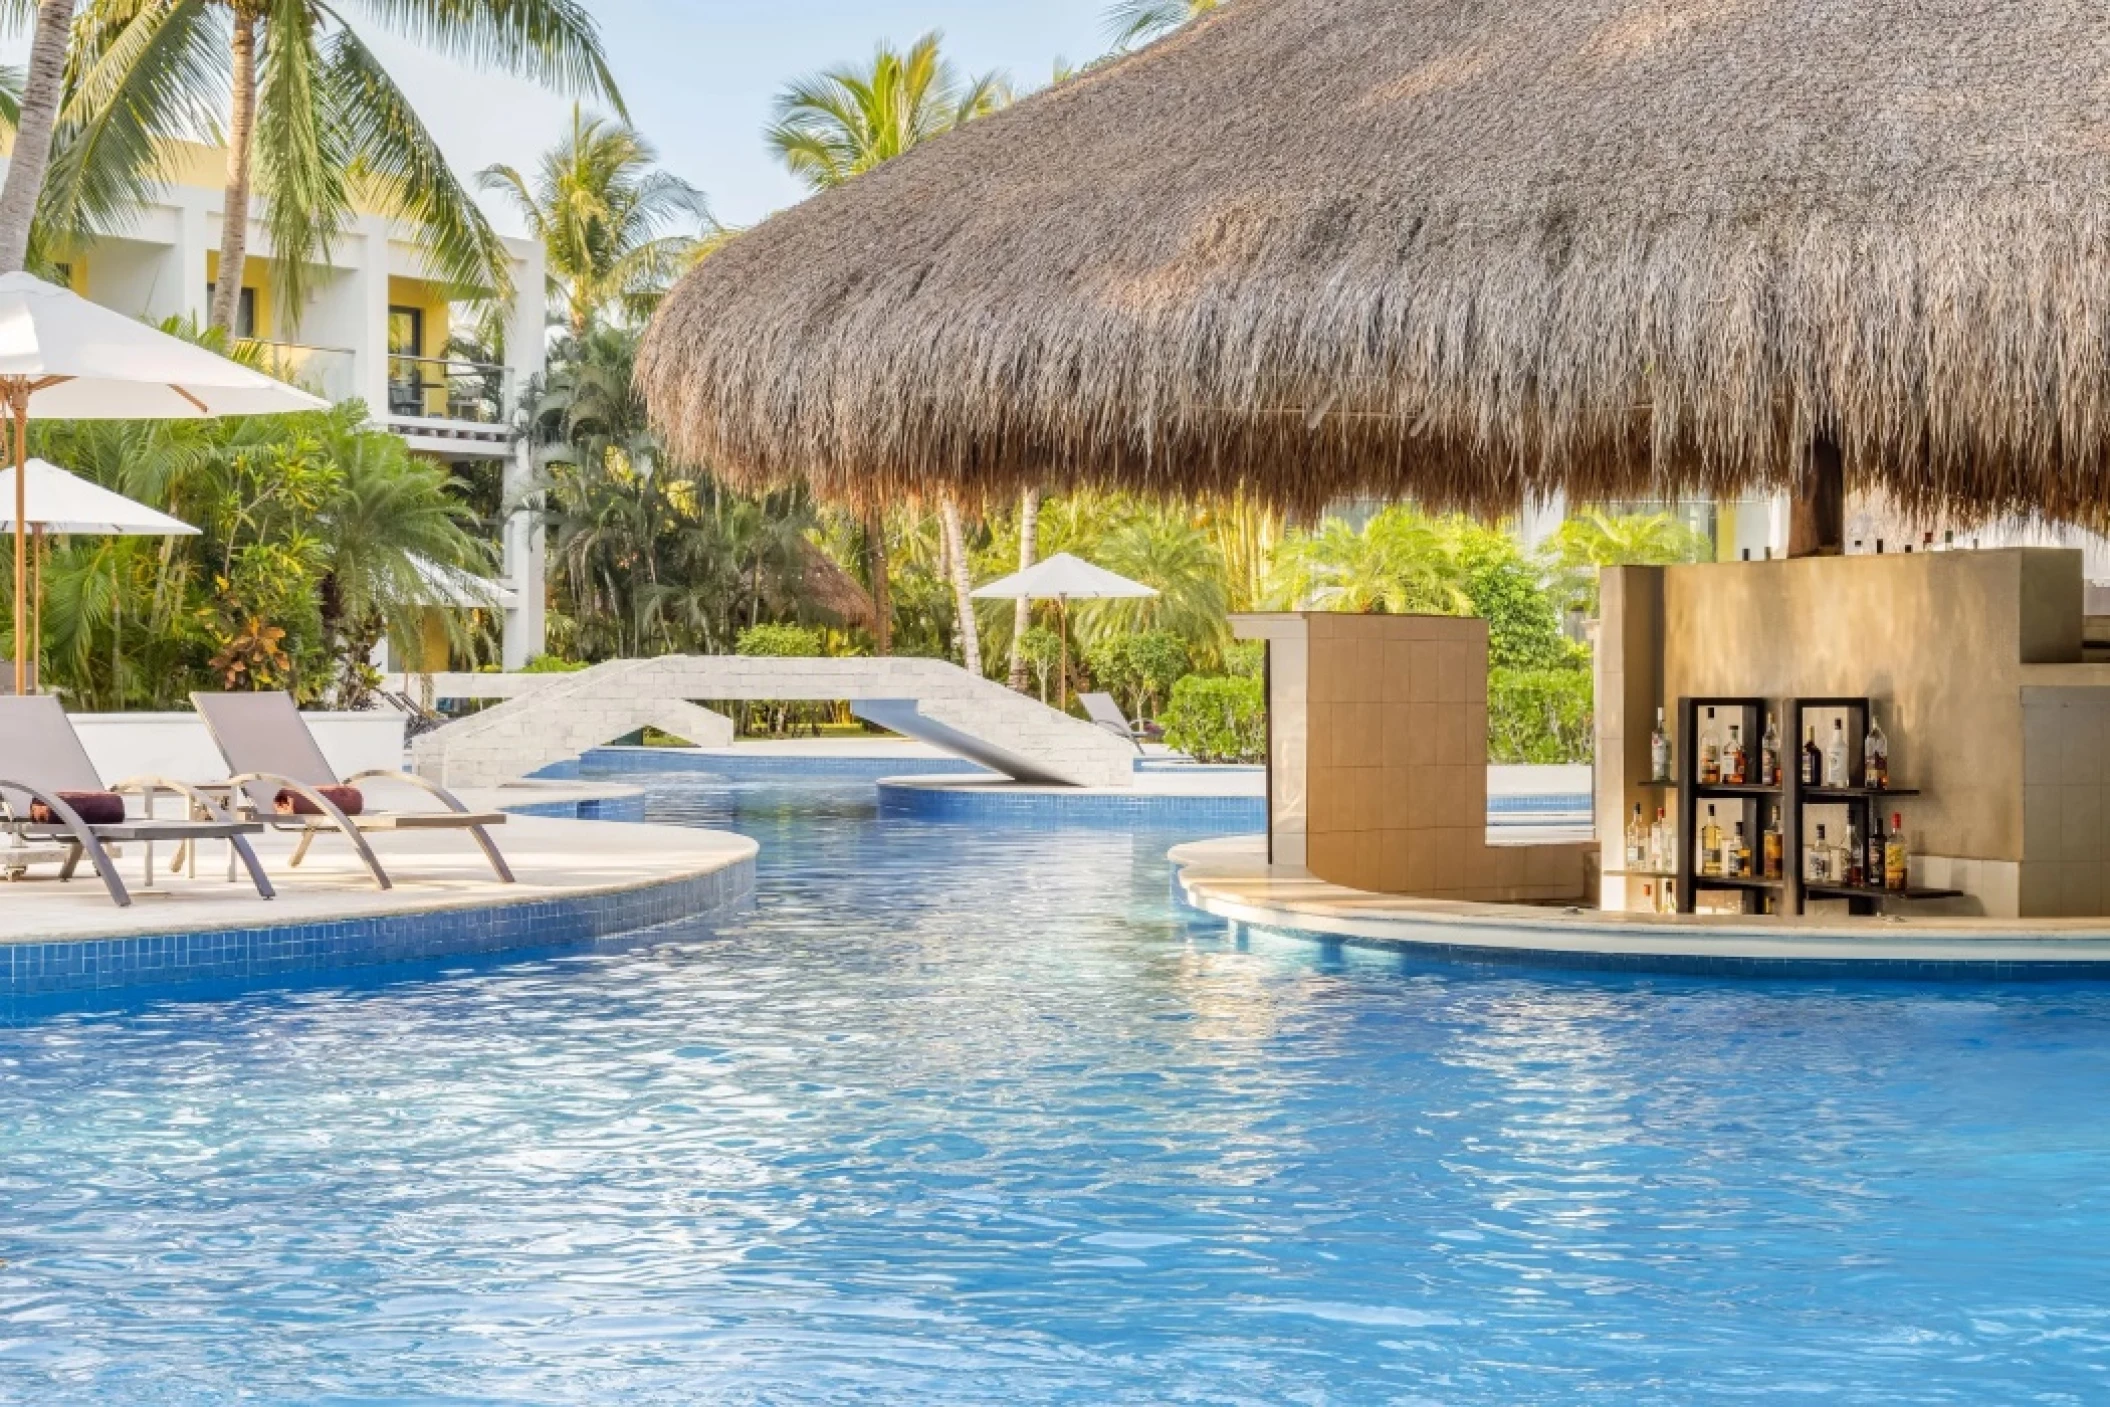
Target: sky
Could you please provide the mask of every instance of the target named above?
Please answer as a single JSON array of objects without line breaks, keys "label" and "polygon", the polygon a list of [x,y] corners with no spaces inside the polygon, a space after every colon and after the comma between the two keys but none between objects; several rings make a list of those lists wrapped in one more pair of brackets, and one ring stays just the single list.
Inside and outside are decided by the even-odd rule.
[{"label": "sky", "polygon": [[[746,225],[801,198],[801,190],[767,152],[761,137],[776,92],[792,78],[865,57],[883,39],[904,47],[929,29],[943,31],[945,52],[967,73],[1003,69],[1021,89],[1048,82],[1059,57],[1081,64],[1107,49],[1103,19],[1107,0],[695,0],[590,0],[634,124],[660,151],[663,166],[705,191],[718,218],[730,224]],[[377,26],[363,24],[365,33],[411,97],[458,171],[467,175],[500,161],[527,171],[568,122],[570,100],[515,80],[470,72],[384,39]],[[506,233],[519,233],[519,221],[488,200],[494,222]]]}]

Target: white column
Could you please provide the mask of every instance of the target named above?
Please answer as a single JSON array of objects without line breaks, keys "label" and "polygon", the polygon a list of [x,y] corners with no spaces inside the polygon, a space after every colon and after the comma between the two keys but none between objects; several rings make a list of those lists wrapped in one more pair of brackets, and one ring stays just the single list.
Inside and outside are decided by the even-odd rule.
[{"label": "white column", "polygon": [[388,375],[387,362],[390,253],[387,222],[378,216],[360,216],[355,228],[362,255],[352,277],[354,284],[351,294],[360,310],[349,346],[353,354],[352,381],[358,395],[366,401],[371,419],[384,424],[388,412],[387,395]]},{"label": "white column", "polygon": [[147,311],[154,316],[185,315],[201,328],[208,322],[210,312],[207,294],[209,252],[217,247],[218,210],[208,210],[202,194],[179,193],[177,213],[177,237],[166,287],[157,288]]},{"label": "white column", "polygon": [[528,501],[535,480],[531,444],[524,435],[516,441],[503,478],[503,494],[507,505],[520,504],[506,519],[503,541],[503,570],[506,583],[516,594],[516,604],[505,612],[501,661],[506,671],[517,671],[545,650],[546,640],[545,602],[546,540],[540,513],[539,495]]}]

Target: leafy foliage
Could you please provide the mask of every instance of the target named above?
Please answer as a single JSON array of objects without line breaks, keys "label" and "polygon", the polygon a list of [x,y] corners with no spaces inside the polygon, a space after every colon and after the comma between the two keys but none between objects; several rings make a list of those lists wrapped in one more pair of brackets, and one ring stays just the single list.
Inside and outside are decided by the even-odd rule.
[{"label": "leafy foliage", "polygon": [[810,657],[823,654],[823,643],[819,632],[799,625],[771,623],[750,627],[742,631],[737,639],[734,652],[740,656],[783,658]]},{"label": "leafy foliage", "polygon": [[1172,632],[1159,630],[1103,638],[1092,645],[1087,656],[1087,667],[1096,686],[1113,694],[1129,718],[1152,718],[1160,704],[1192,666],[1188,645]]},{"label": "leafy foliage", "polygon": [[1669,565],[1707,560],[1713,549],[1708,537],[1668,513],[1609,514],[1596,509],[1565,520],[1543,546],[1542,555],[1553,577],[1556,597],[1561,608],[1595,616],[1598,606],[1598,573],[1604,567],[1622,565]]},{"label": "leafy foliage", "polygon": [[1497,669],[1490,672],[1488,722],[1490,760],[1499,763],[1559,764],[1589,762],[1593,754],[1593,696],[1591,675],[1584,670],[1557,669]]},{"label": "leafy foliage", "polygon": [[794,82],[775,101],[775,119],[764,138],[790,172],[812,191],[834,188],[925,141],[1009,101],[1009,89],[997,73],[966,80],[940,54],[941,35],[934,31],[921,36],[906,52],[881,44],[868,67],[842,66]]},{"label": "leafy foliage", "polygon": [[1266,714],[1261,680],[1249,677],[1217,677],[1190,675],[1177,682],[1162,717],[1167,745],[1205,763],[1255,763],[1265,760]]}]

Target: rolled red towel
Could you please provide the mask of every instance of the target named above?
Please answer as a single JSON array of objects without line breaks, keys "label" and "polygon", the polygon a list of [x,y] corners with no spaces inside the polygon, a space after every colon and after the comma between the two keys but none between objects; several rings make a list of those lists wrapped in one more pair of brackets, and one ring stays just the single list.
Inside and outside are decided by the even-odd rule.
[{"label": "rolled red towel", "polygon": [[[115,793],[100,791],[87,792],[61,791],[56,793],[57,798],[71,808],[88,825],[110,825],[123,823],[126,819],[125,799]],[[44,824],[58,824],[58,817],[43,801],[31,800],[30,817],[33,822]]]},{"label": "rolled red towel", "polygon": [[[364,803],[363,795],[358,788],[346,785],[321,785],[310,789],[326,799],[347,817],[362,814]],[[291,790],[282,790],[275,796],[274,809],[281,814],[317,815],[324,813],[305,796]]]}]

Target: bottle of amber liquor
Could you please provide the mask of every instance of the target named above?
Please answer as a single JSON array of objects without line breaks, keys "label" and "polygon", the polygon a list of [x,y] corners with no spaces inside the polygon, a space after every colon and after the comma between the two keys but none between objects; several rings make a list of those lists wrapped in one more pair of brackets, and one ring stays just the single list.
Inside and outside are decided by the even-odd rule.
[{"label": "bottle of amber liquor", "polygon": [[1700,737],[1698,778],[1701,785],[1716,785],[1720,783],[1722,762],[1720,738],[1715,726],[1715,710],[1709,707]]}]

